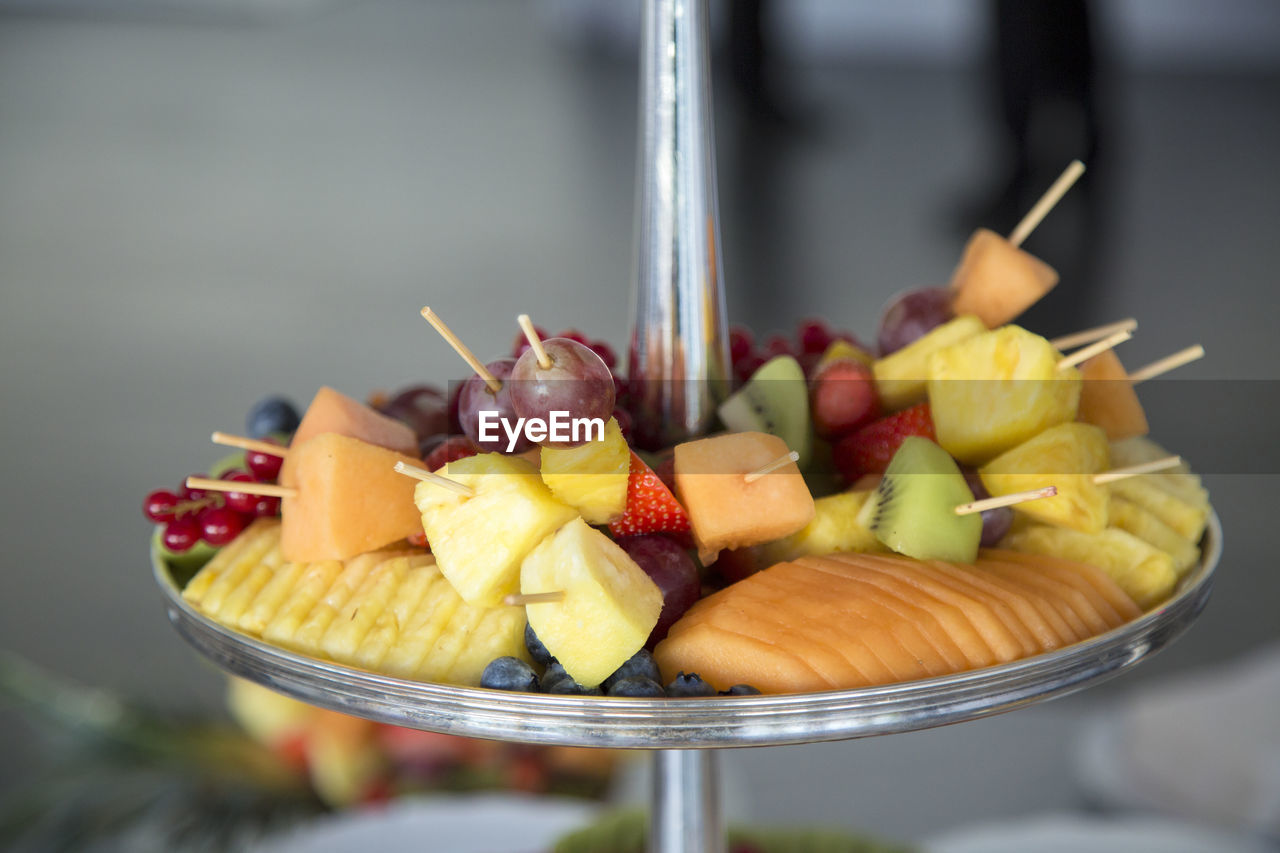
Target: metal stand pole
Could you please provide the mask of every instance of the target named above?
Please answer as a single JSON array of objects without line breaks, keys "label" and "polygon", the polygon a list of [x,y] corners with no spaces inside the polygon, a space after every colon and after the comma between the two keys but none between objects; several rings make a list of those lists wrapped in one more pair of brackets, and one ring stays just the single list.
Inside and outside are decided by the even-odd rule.
[{"label": "metal stand pole", "polygon": [[649,847],[650,853],[725,853],[726,841],[719,801],[720,795],[717,757],[714,750],[688,749],[667,749],[654,751],[652,801]]},{"label": "metal stand pole", "polygon": [[640,68],[640,137],[637,179],[637,247],[634,314],[629,356],[629,375],[638,439],[651,447],[666,446],[706,431],[727,388],[729,358],[720,257],[709,61],[708,10],[706,0],[644,0]]}]

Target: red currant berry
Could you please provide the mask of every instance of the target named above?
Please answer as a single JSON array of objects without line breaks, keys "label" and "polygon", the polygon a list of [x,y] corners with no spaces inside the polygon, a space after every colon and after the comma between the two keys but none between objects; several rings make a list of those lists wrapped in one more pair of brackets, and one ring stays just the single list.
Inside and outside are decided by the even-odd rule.
[{"label": "red currant berry", "polygon": [[593,350],[605,363],[608,368],[612,371],[616,366],[617,362],[616,352],[604,341],[593,341],[588,344],[589,348]]},{"label": "red currant berry", "polygon": [[[259,496],[251,493],[235,491],[223,493],[222,497],[226,507],[238,513],[253,513]],[[255,481],[252,475],[243,471],[230,471],[223,475],[222,479],[233,482],[251,483]]]},{"label": "red currant berry", "polygon": [[[283,463],[283,457],[281,456],[260,451],[246,451],[246,464],[255,479],[260,482],[275,482],[278,476]],[[278,442],[269,441],[274,444]]]},{"label": "red currant berry", "polygon": [[224,546],[236,538],[246,525],[246,517],[228,506],[208,508],[200,514],[199,521],[201,536],[207,543],[215,547]]},{"label": "red currant berry", "polygon": [[159,490],[152,492],[145,497],[143,508],[144,514],[151,522],[162,523],[171,520],[174,516],[174,509],[179,500],[178,496],[169,491]]},{"label": "red currant berry", "polygon": [[792,355],[791,343],[786,337],[780,334],[772,334],[764,341],[764,350],[767,357],[771,358],[782,355]]},{"label": "red currant berry", "polygon": [[797,335],[802,353],[815,353],[820,354],[826,350],[833,341],[833,336],[824,322],[818,319],[809,319],[801,322],[798,327]]},{"label": "red currant berry", "polygon": [[752,353],[754,349],[754,336],[748,327],[740,325],[734,325],[729,327],[729,341],[731,361],[735,364]]},{"label": "red currant berry", "polygon": [[[585,346],[589,344],[589,341],[584,334],[575,329],[568,329],[557,334],[555,337],[565,338],[572,340]],[[545,339],[546,336],[539,336]]]},{"label": "red currant berry", "polygon": [[281,502],[280,498],[273,496],[256,496],[252,512],[255,517],[275,517],[280,515],[280,510]]},{"label": "red currant berry", "polygon": [[[200,500],[206,497],[208,493],[202,489],[194,489],[187,486],[184,481],[177,494],[184,501],[195,501]],[[207,474],[192,474],[191,477],[202,478],[207,478]]]},{"label": "red currant berry", "polygon": [[161,536],[162,544],[171,552],[179,553],[187,551],[197,543],[201,536],[201,529],[194,519],[187,518],[178,518],[168,522],[163,529]]}]

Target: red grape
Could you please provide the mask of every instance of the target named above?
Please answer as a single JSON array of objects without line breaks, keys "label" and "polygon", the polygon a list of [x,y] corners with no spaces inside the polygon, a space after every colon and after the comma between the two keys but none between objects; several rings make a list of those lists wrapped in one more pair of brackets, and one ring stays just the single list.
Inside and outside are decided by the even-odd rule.
[{"label": "red grape", "polygon": [[734,364],[734,374],[739,383],[746,383],[761,365],[767,360],[763,355],[755,354],[749,354]]},{"label": "red grape", "polygon": [[[177,493],[179,497],[182,501],[195,501],[203,499],[207,496],[207,492],[202,489],[196,489],[188,487],[184,481]],[[207,474],[192,474],[191,477],[200,478],[207,478]]]},{"label": "red grape", "polygon": [[754,347],[754,337],[749,328],[741,325],[731,325],[729,329],[729,342],[731,361],[735,365],[741,360],[752,354]]},{"label": "red grape", "polygon": [[476,451],[470,440],[462,436],[454,436],[436,446],[424,460],[424,466],[430,471],[436,471],[453,461],[476,455]]},{"label": "red grape", "polygon": [[[227,492],[222,495],[226,507],[238,513],[253,513],[260,496],[245,492]],[[221,478],[225,481],[250,483],[255,482],[254,477],[247,472],[233,469],[224,473]]]},{"label": "red grape", "polygon": [[197,543],[201,537],[201,528],[194,519],[184,517],[171,520],[164,527],[161,534],[162,544],[170,551],[178,553],[187,551]]},{"label": "red grape", "polygon": [[401,421],[410,427],[419,439],[438,433],[448,431],[449,407],[448,398],[437,388],[425,385],[415,385],[401,390],[378,409],[384,414]]},{"label": "red grape", "polygon": [[[568,329],[557,334],[554,337],[562,338],[574,341],[585,346],[589,344],[589,339],[579,331],[575,329]],[[539,333],[539,338],[545,341],[546,336]]]},{"label": "red grape", "polygon": [[[995,547],[1011,529],[1014,518],[1014,510],[1010,507],[999,507],[981,512],[982,526],[980,545],[984,547]],[[960,467],[975,500],[982,500],[991,497],[978,472],[966,466]]]},{"label": "red grape", "polygon": [[822,438],[834,440],[855,430],[879,416],[880,406],[871,369],[850,359],[838,359],[825,366],[814,380],[810,391],[811,411],[815,432]]},{"label": "red grape", "polygon": [[179,497],[173,493],[165,490],[156,490],[145,496],[143,509],[144,514],[151,522],[160,523],[168,521],[174,517],[174,510],[179,501]]},{"label": "red grape", "polygon": [[615,406],[612,413],[612,417],[618,422],[620,431],[625,440],[630,444],[634,422],[629,411],[619,406]]},{"label": "red grape", "polygon": [[791,342],[783,335],[779,334],[772,334],[764,342],[763,348],[766,356],[770,358],[782,355],[788,355],[792,354]]},{"label": "red grape", "polygon": [[237,537],[247,524],[245,516],[227,506],[209,508],[201,512],[198,519],[202,538],[209,544],[215,547],[222,547]]},{"label": "red grape", "polygon": [[820,354],[824,352],[834,339],[830,331],[824,322],[815,318],[801,321],[798,327],[797,336],[801,353],[813,353]]},{"label": "red grape", "polygon": [[[512,358],[519,358],[530,346],[528,339],[524,332],[520,330],[513,339]],[[540,341],[550,336],[545,330],[535,325],[534,329]]]},{"label": "red grape", "polygon": [[281,498],[273,496],[256,496],[252,513],[256,517],[275,517],[280,515]]},{"label": "red grape", "polygon": [[701,583],[697,566],[686,550],[665,536],[653,534],[619,538],[618,544],[654,582],[663,593],[663,605],[657,622],[646,644],[650,648],[665,637],[672,624],[699,599],[701,591]]},{"label": "red grape", "polygon": [[[598,418],[604,420],[611,416],[616,397],[613,376],[601,358],[585,345],[569,339],[557,337],[543,341],[543,347],[552,365],[543,369],[532,349],[519,358],[511,374],[511,401],[518,416],[528,419],[538,418],[550,425],[553,412],[565,412],[569,418]],[[587,439],[556,441],[549,436],[541,442],[544,446],[571,447],[583,444]]]},{"label": "red grape", "polygon": [[[482,442],[479,433],[479,415],[481,411],[496,412],[496,418],[514,425],[518,417],[511,398],[514,385],[511,379],[513,369],[517,362],[510,357],[491,361],[485,368],[503,385],[498,392],[493,392],[479,375],[475,374],[465,382],[459,395],[458,414],[461,430],[474,446],[486,452],[496,452],[507,453],[509,440],[501,426],[495,427],[489,434],[498,436]],[[524,452],[533,446],[522,431],[510,453],[516,454]]]},{"label": "red grape", "polygon": [[[260,482],[275,482],[284,461],[282,456],[254,450],[246,451],[246,464],[254,479]],[[273,440],[267,439],[272,444],[278,443]]]},{"label": "red grape", "polygon": [[592,341],[588,345],[591,350],[596,353],[611,371],[616,367],[617,361],[616,353],[605,341]]},{"label": "red grape", "polygon": [[952,306],[952,292],[945,288],[924,288],[903,292],[888,304],[880,320],[878,335],[879,356],[884,357],[908,345],[954,317]]}]

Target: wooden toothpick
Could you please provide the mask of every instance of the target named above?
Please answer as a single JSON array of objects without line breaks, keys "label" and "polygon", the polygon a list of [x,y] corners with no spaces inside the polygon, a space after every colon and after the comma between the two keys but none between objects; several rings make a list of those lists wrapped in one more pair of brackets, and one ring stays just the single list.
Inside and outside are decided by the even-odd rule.
[{"label": "wooden toothpick", "polygon": [[1020,246],[1085,171],[1085,166],[1080,160],[1074,160],[1028,212],[1009,235],[1009,242],[1015,247]]},{"label": "wooden toothpick", "polygon": [[233,492],[265,496],[288,498],[296,497],[298,491],[294,488],[272,484],[263,483],[220,480],[197,477],[187,477],[186,484],[187,488],[229,493]]},{"label": "wooden toothpick", "polygon": [[1128,318],[1123,320],[1074,333],[1050,340],[1050,344],[1059,351],[1088,344],[1120,331],[1135,331],[1138,326],[1136,319]]},{"label": "wooden toothpick", "polygon": [[1062,371],[1081,363],[1104,351],[1111,349],[1132,337],[1132,332],[1126,330],[1115,333],[1075,352],[1061,359],[1056,366],[1057,371]]},{"label": "wooden toothpick", "polygon": [[249,451],[255,451],[282,458],[288,457],[288,448],[283,446],[263,441],[216,431],[211,436],[212,442],[221,446],[237,448]]},{"label": "wooden toothpick", "polygon": [[1049,486],[1043,488],[1018,492],[965,503],[955,507],[955,515],[965,515],[982,512],[991,509],[1015,505],[1021,503],[1057,495],[1058,491],[1056,486]]},{"label": "wooden toothpick", "polygon": [[1179,466],[1182,462],[1181,457],[1175,455],[1145,463],[1105,472],[1097,474],[1092,477],[1092,483],[1100,485],[1128,478],[1156,472]]},{"label": "wooden toothpick", "polygon": [[566,595],[564,590],[535,593],[511,594],[503,597],[503,603],[509,606],[522,606],[531,604],[550,603],[557,603],[563,601]]},{"label": "wooden toothpick", "polygon": [[539,366],[543,369],[547,369],[553,366],[553,362],[547,354],[540,338],[528,314],[520,314],[517,318],[518,324],[525,335],[537,359]]},{"label": "wooden toothpick", "polygon": [[474,496],[475,492],[472,488],[456,481],[427,470],[398,461],[394,466],[394,470],[401,474],[445,488],[468,497]]},{"label": "wooden toothpick", "polygon": [[784,467],[789,464],[798,462],[800,455],[797,451],[792,451],[755,470],[744,475],[745,482],[751,483],[774,471]]},{"label": "wooden toothpick", "polygon": [[1135,385],[1161,375],[1181,366],[1201,358],[1206,354],[1202,345],[1196,344],[1179,351],[1145,366],[1129,374],[1130,383]]},{"label": "wooden toothpick", "polygon": [[493,393],[498,393],[502,389],[502,384],[473,353],[439,317],[429,306],[424,306],[421,310],[421,314],[481,378]]}]

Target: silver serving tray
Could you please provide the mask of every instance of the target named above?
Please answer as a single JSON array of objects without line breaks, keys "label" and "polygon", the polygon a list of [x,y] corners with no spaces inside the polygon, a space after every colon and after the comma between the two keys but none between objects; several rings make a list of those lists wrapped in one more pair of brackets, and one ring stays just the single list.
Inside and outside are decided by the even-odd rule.
[{"label": "silver serving tray", "polygon": [[541,744],[654,749],[763,746],[849,739],[929,728],[994,715],[1076,691],[1124,671],[1181,635],[1205,607],[1222,547],[1222,528],[1216,515],[1211,516],[1202,547],[1202,561],[1182,581],[1175,595],[1161,606],[1112,631],[1062,649],[1005,664],[948,676],[869,688],[798,694],[688,699],[639,699],[527,694],[398,679],[290,652],[220,625],[185,603],[163,560],[153,557],[154,570],[171,622],[191,645],[225,670],[311,704],[389,724],[472,737]]}]

